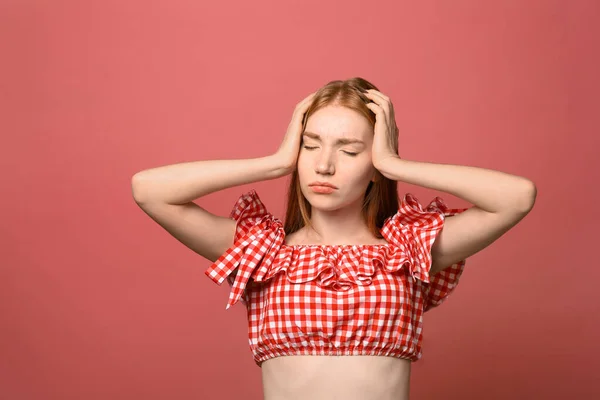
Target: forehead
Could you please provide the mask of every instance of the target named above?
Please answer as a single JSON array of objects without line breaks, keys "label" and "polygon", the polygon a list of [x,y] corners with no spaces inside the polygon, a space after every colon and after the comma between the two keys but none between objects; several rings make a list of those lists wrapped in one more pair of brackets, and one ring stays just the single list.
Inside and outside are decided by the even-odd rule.
[{"label": "forehead", "polygon": [[362,115],[356,111],[340,106],[326,106],[311,114],[307,122],[305,130],[316,133],[325,139],[346,138],[355,138],[363,140],[371,136],[372,129],[368,120]]}]

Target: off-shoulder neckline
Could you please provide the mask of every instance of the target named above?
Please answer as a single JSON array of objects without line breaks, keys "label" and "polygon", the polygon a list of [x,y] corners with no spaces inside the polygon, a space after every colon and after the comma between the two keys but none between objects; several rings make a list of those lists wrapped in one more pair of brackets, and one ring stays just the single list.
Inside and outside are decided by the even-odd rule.
[{"label": "off-shoulder neckline", "polygon": [[281,247],[294,248],[333,248],[346,249],[350,248],[355,249],[372,248],[391,247],[395,246],[391,243],[387,242],[386,243],[366,244],[336,244],[338,245],[330,244],[289,244],[283,243]]},{"label": "off-shoulder neckline", "polygon": [[[388,240],[383,243],[365,244],[291,244],[285,243],[287,236],[284,230],[283,234],[284,238],[283,239],[282,247],[290,248],[294,249],[307,248],[316,248],[339,249],[348,249],[381,248],[390,248],[396,246]],[[383,237],[383,227],[379,230]]]}]

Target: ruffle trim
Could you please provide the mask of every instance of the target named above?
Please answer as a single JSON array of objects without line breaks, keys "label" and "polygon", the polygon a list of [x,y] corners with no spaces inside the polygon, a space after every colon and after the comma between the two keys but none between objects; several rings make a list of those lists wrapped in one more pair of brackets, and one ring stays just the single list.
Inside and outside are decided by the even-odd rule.
[{"label": "ruffle trim", "polygon": [[[226,310],[240,300],[249,281],[265,282],[282,272],[290,283],[299,283],[314,281],[322,288],[345,291],[356,285],[371,285],[373,277],[378,268],[394,273],[405,267],[414,279],[421,281],[424,286],[424,293],[427,300],[429,283],[438,288],[447,286],[446,282],[435,281],[441,273],[435,274],[433,283],[429,273],[431,266],[431,248],[437,235],[442,229],[445,216],[452,215],[463,210],[450,210],[440,197],[436,197],[427,207],[423,207],[413,194],[406,194],[397,213],[385,221],[381,233],[389,243],[368,245],[284,245],[285,234],[282,222],[268,211],[254,189],[240,196],[229,216],[237,221],[235,244],[206,270],[206,275],[219,285],[237,269],[233,282],[229,280],[232,288]],[[426,309],[441,303],[441,299],[430,298],[434,301],[427,305]],[[448,295],[437,290],[437,294]],[[310,264],[304,261],[308,259],[312,260]]]}]

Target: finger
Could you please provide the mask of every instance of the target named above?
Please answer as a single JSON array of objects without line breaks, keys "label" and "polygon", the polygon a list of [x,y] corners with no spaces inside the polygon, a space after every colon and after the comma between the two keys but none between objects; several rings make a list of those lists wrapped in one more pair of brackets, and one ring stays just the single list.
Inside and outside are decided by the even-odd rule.
[{"label": "finger", "polygon": [[294,113],[294,119],[298,119],[302,125],[303,129],[304,129],[307,122],[308,115],[307,112],[310,107],[313,103],[313,101],[317,92],[313,92],[304,99],[298,104]]},{"label": "finger", "polygon": [[303,101],[311,101],[314,97],[316,94],[316,92],[313,92],[303,99]]},{"label": "finger", "polygon": [[385,110],[386,114],[390,118],[390,122],[395,122],[395,114],[392,102],[390,101],[388,97],[384,95],[380,92],[373,89],[369,89],[371,90],[365,94],[372,94],[369,98],[373,98],[379,100],[380,104]]},{"label": "finger", "polygon": [[387,120],[386,114],[384,109],[375,103],[367,103],[366,106],[373,111],[376,115],[377,122],[379,122],[387,126],[388,125]]},{"label": "finger", "polygon": [[380,97],[387,101],[389,101],[390,100],[388,96],[387,96],[381,92],[377,90],[373,89],[367,89],[367,92],[370,93],[371,93]]},{"label": "finger", "polygon": [[295,108],[294,113],[296,116],[300,116],[304,114],[310,106],[311,105],[314,98],[315,93],[313,93],[307,97],[297,104]]},{"label": "finger", "polygon": [[388,97],[377,91],[373,90],[369,91],[371,92],[367,92],[368,97],[372,99],[377,99],[380,106],[383,107],[386,112],[386,115],[390,115],[393,119],[394,113],[393,107]]},{"label": "finger", "polygon": [[367,105],[371,104],[375,104],[382,109],[383,109],[384,115],[387,119],[389,112],[386,108],[385,105],[385,101],[380,98],[379,98],[373,94],[366,93],[365,95],[374,103],[367,103]]},{"label": "finger", "polygon": [[311,104],[310,103],[313,99],[316,93],[315,91],[314,93],[312,93],[306,97],[298,103],[297,104],[296,108],[299,108],[307,104]]}]

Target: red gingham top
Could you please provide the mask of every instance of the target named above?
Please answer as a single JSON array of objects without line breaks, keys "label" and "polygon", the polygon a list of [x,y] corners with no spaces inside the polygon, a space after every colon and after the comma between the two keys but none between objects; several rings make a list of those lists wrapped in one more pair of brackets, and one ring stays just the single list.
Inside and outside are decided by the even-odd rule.
[{"label": "red gingham top", "polygon": [[424,209],[415,196],[409,193],[405,195],[396,214],[386,219],[380,232],[388,243],[367,245],[287,245],[282,222],[267,211],[254,189],[239,197],[230,215],[237,223],[234,244],[204,272],[220,286],[226,278],[231,287],[227,309],[240,300],[247,306],[249,345],[257,365],[270,358],[287,355],[370,355],[391,356],[415,361],[421,358],[422,328],[423,313],[443,302],[456,286],[464,268],[465,260],[452,265],[430,278],[431,248],[447,217],[467,209],[448,209],[441,197],[437,197]]}]

